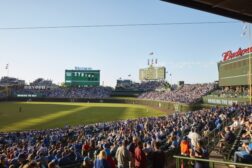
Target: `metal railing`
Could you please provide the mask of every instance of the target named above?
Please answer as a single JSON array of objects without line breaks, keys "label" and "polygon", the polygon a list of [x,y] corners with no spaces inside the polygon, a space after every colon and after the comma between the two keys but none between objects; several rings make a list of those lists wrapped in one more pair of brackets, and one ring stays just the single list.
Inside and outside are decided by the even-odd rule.
[{"label": "metal railing", "polygon": [[[183,163],[185,168],[193,168],[193,165],[190,163],[196,162],[200,162],[206,165],[208,165],[208,167],[213,168],[220,166],[228,166],[226,167],[235,166],[241,168],[247,168],[252,167],[252,164],[239,163],[223,161],[213,160],[206,159],[194,158],[187,157],[181,156],[173,156],[176,160],[176,168],[180,168]],[[185,163],[188,163],[186,166]]]},{"label": "metal railing", "polygon": [[68,165],[61,165],[60,168],[80,168],[82,164],[82,162],[75,162],[77,163],[73,163]]},{"label": "metal railing", "polygon": [[237,117],[235,116],[239,115],[239,111],[235,111],[234,113],[229,116],[227,116],[227,119],[223,121],[223,122],[220,128],[216,128],[211,131],[207,136],[208,137],[203,138],[204,145],[208,147],[208,152],[211,152],[215,147],[218,143],[220,139],[220,137],[219,132],[225,128],[226,126],[231,125],[232,121],[232,118]]}]

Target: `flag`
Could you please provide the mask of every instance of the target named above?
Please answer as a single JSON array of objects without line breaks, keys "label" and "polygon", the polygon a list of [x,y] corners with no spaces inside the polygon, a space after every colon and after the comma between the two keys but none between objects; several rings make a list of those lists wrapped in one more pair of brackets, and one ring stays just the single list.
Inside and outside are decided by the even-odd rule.
[{"label": "flag", "polygon": [[246,35],[248,31],[248,23],[244,22],[244,26],[243,27],[241,37],[242,35],[242,37]]},{"label": "flag", "polygon": [[154,55],[154,53],[152,52],[150,52],[149,55]]},{"label": "flag", "polygon": [[5,69],[7,70],[9,68],[9,64],[6,64]]}]

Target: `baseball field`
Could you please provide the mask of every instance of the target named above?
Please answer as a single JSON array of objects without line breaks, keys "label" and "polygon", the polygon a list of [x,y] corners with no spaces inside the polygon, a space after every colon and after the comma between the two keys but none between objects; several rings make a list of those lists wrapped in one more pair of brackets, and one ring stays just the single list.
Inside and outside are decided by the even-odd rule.
[{"label": "baseball field", "polygon": [[37,129],[60,128],[69,125],[74,126],[84,124],[122,120],[130,119],[134,119],[142,117],[158,116],[162,116],[168,114],[158,110],[144,106],[140,105],[126,104],[102,103],[83,103],[49,102],[0,102],[0,132],[19,131]]}]

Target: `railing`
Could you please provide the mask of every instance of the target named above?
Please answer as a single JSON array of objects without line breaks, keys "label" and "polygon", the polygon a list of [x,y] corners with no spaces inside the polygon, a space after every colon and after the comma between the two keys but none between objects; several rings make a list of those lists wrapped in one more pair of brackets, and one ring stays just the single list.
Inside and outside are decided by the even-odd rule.
[{"label": "railing", "polygon": [[203,142],[205,142],[205,146],[209,147],[208,148],[208,150],[209,152],[213,150],[217,143],[219,139],[218,137],[219,129],[216,128],[210,132],[207,137],[203,139]]},{"label": "railing", "polygon": [[184,167],[189,168],[193,168],[192,164],[189,163],[191,162],[198,162],[196,161],[203,163],[207,165],[211,168],[214,168],[220,166],[225,166],[229,167],[232,166],[236,166],[240,168],[247,168],[252,167],[252,164],[237,163],[224,161],[213,160],[205,159],[193,158],[181,156],[173,156],[176,160],[176,168],[180,168],[182,164],[188,163],[187,165],[184,165]]},{"label": "railing", "polygon": [[227,126],[231,124],[232,120],[233,117],[237,116],[238,112],[239,111],[235,111],[231,116],[227,116],[227,119],[223,121],[222,126],[221,124],[221,128],[216,128],[211,131],[203,140],[204,143],[205,141],[205,146],[209,147],[208,148],[208,152],[211,152],[217,144],[218,143],[220,139],[220,135],[218,133],[222,130]]},{"label": "railing", "polygon": [[[224,121],[223,122],[221,126],[221,128],[216,128],[211,131],[208,135],[208,136],[203,139],[203,142],[205,142],[205,146],[209,147],[208,148],[208,150],[209,152],[214,149],[214,148],[217,144],[219,142],[220,138],[219,132],[222,130],[223,130],[223,128],[230,124],[230,120],[228,119],[227,119]],[[232,117],[236,114],[233,115],[227,118],[234,118]]]},{"label": "railing", "polygon": [[82,164],[82,162],[75,162],[77,163],[73,163],[68,165],[61,165],[60,168],[80,168]]}]

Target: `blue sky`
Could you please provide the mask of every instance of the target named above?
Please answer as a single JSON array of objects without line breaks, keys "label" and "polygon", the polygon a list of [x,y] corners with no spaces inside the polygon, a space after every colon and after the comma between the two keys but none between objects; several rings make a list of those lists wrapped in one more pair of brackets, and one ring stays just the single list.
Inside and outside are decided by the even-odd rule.
[{"label": "blue sky", "polygon": [[[61,29],[19,30],[0,30],[0,76],[6,76],[5,64],[9,63],[9,75],[17,78],[24,79],[28,82],[40,77],[47,79],[51,79],[56,83],[64,82],[64,70],[74,68],[75,66],[90,67],[101,70],[101,80],[107,85],[114,86],[118,77],[126,78],[131,74],[131,79],[138,82],[138,72],[139,68],[147,67],[147,58],[158,58],[160,65],[164,65],[172,76],[166,79],[175,83],[180,80],[184,80],[187,83],[193,83],[212,82],[218,79],[217,62],[221,60],[221,54],[225,51],[230,49],[234,51],[240,47],[244,48],[248,46],[249,41],[241,35],[243,24],[238,21],[237,23],[221,24],[189,25],[156,26],[136,27],[117,27],[95,28]],[[200,11],[175,5],[157,0],[129,0],[125,1],[117,0],[108,0],[104,1],[92,0],[13,0],[3,1],[0,1],[0,27],[56,26],[81,25],[112,24],[145,23],[182,22],[217,21],[235,21],[231,19]],[[149,52],[154,52],[154,56],[149,56]]]}]

